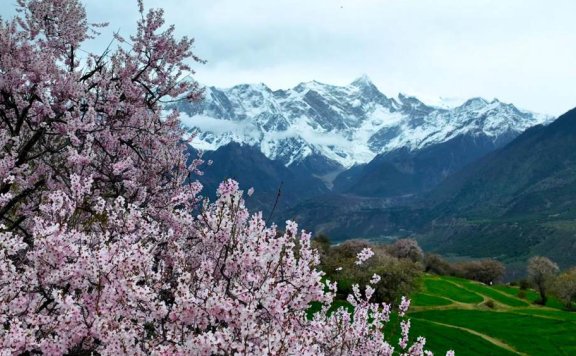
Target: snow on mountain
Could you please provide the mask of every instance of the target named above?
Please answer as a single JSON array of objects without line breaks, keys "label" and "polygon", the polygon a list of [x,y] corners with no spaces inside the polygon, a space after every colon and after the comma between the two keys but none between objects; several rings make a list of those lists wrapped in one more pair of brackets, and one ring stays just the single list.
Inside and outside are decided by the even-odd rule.
[{"label": "snow on mountain", "polygon": [[495,141],[509,140],[530,127],[551,121],[551,117],[519,110],[515,106],[495,100],[489,102],[481,98],[473,98],[454,108],[447,108],[426,105],[417,98],[399,94],[397,98],[390,98],[380,92],[368,78],[364,76],[345,86],[335,86],[314,81],[300,84],[291,89],[274,91],[263,84],[250,85],[246,84],[238,85],[228,89],[206,88],[204,102],[179,105],[183,123],[190,131],[197,133],[192,145],[203,150],[214,150],[233,141],[258,147],[270,159],[279,160],[287,166],[298,163],[311,156],[321,156],[346,168],[372,160],[376,155],[405,147],[415,151],[434,144],[445,142],[460,135],[484,135]]},{"label": "snow on mountain", "polygon": [[430,106],[442,109],[453,109],[457,107],[462,105],[463,103],[467,101],[467,98],[459,97],[452,97],[434,96],[423,94],[418,94],[414,95],[410,95],[417,97],[423,102]]}]

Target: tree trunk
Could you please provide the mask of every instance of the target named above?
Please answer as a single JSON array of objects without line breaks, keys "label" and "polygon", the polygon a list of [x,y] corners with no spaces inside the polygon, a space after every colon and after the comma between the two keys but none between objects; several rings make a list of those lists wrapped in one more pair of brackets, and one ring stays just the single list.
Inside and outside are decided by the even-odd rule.
[{"label": "tree trunk", "polygon": [[539,290],[540,298],[540,300],[536,302],[544,306],[545,304],[546,306],[547,299],[546,292],[544,286],[540,286]]}]

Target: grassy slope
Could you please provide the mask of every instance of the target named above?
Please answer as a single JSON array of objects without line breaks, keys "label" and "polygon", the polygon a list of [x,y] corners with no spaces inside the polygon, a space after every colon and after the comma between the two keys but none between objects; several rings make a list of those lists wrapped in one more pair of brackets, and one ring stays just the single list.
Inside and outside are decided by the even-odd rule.
[{"label": "grassy slope", "polygon": [[[490,355],[513,354],[544,355],[569,355],[576,354],[576,314],[560,310],[562,304],[552,299],[547,307],[534,306],[531,302],[537,297],[534,291],[527,291],[525,300],[517,297],[518,288],[499,286],[491,287],[471,281],[448,277],[426,276],[424,283],[424,290],[411,297],[413,301],[410,316],[412,320],[412,336],[425,335],[428,340],[428,348],[440,355],[452,347],[459,355]],[[494,309],[488,308],[484,303],[491,299],[495,305]]]}]

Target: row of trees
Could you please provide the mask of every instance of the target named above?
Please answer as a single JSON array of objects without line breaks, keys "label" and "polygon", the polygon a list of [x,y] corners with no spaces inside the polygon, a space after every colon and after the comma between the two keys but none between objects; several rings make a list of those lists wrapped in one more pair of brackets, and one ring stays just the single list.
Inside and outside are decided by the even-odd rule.
[{"label": "row of trees", "polygon": [[424,259],[425,271],[431,273],[442,275],[454,276],[477,281],[490,285],[500,280],[503,276],[505,272],[505,265],[498,261],[493,259],[486,259],[466,261],[456,262],[448,262],[440,256],[436,254],[426,254]]},{"label": "row of trees", "polygon": [[[339,287],[318,270],[320,255],[310,246],[310,236],[288,220],[284,231],[266,225],[260,213],[249,215],[237,183],[229,179],[220,184],[214,203],[201,199],[201,185],[191,178],[198,172],[201,159],[189,160],[177,112],[163,113],[164,103],[174,100],[198,100],[202,94],[194,80],[182,78],[191,73],[188,62],[201,61],[191,52],[192,39],[175,39],[173,26],[164,27],[163,10],[145,11],[141,1],[137,32],[127,39],[116,35],[117,48],[86,55],[81,45],[103,25],[88,24],[84,7],[76,0],[18,0],[18,14],[14,19],[0,22],[0,354],[163,354],[333,354],[424,355],[425,339],[409,337],[409,321],[401,320],[402,338],[388,343],[381,333],[392,311],[389,305],[371,301],[380,275],[376,274],[362,289],[356,284],[346,299],[355,307],[352,313],[343,309],[328,313]],[[357,253],[354,265],[369,262],[372,251],[365,249]],[[311,302],[320,302],[322,308],[309,319],[307,314]],[[409,302],[402,302],[398,314],[403,320]],[[376,271],[384,275],[387,268]]]}]

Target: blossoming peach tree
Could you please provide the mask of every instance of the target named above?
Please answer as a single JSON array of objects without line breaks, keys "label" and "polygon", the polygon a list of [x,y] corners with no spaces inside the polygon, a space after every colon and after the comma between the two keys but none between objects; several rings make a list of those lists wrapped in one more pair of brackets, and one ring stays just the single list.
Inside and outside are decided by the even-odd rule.
[{"label": "blossoming peach tree", "polygon": [[[18,14],[12,20],[0,20],[0,353],[40,353],[49,355],[83,353],[115,354],[424,354],[424,338],[409,343],[409,320],[402,320],[400,337],[388,344],[381,331],[391,315],[390,307],[369,302],[373,289],[367,285],[363,294],[357,285],[348,300],[355,307],[352,314],[344,309],[329,313],[336,286],[317,269],[319,255],[310,246],[310,235],[299,231],[295,222],[287,222],[284,233],[266,225],[260,213],[249,215],[236,182],[229,180],[220,185],[216,201],[210,203],[200,197],[201,185],[189,177],[198,173],[199,159],[189,161],[177,111],[165,115],[164,104],[171,100],[198,100],[202,93],[195,81],[181,79],[192,72],[186,62],[200,61],[191,51],[192,39],[174,39],[174,27],[165,27],[162,10],[145,11],[141,2],[136,34],[125,40],[116,34],[116,49],[88,55],[80,46],[106,24],[88,24],[83,6],[76,0],[18,0]],[[306,316],[311,302],[320,302],[323,307],[311,317]],[[410,302],[403,301],[398,314],[403,317]],[[366,250],[359,257],[359,264],[372,254]]]}]

